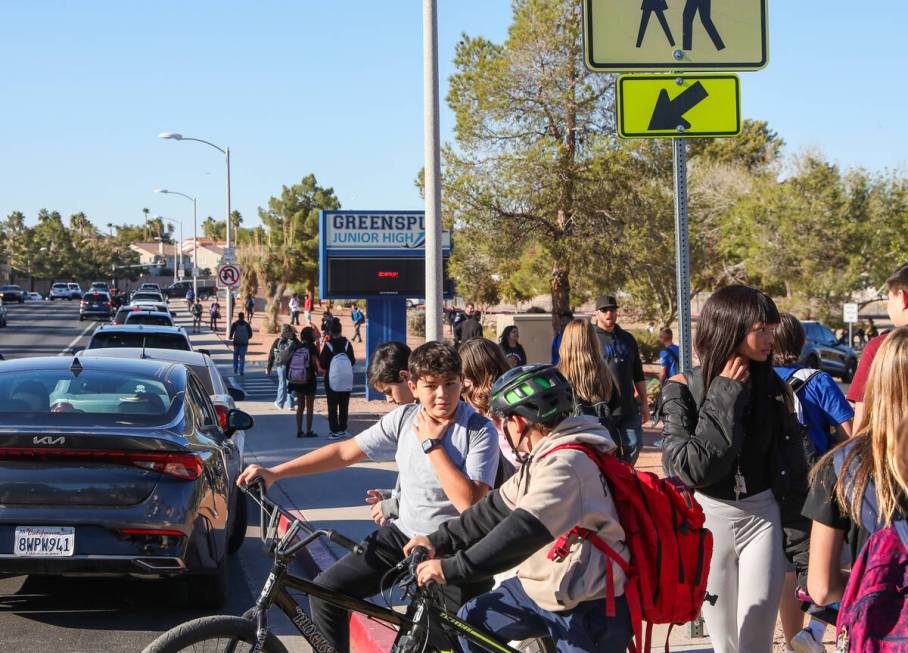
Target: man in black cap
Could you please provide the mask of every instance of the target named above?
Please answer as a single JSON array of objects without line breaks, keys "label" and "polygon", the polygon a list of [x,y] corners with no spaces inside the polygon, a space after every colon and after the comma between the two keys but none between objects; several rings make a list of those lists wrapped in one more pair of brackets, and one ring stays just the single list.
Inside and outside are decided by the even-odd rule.
[{"label": "man in black cap", "polygon": [[631,464],[635,463],[642,447],[643,423],[648,422],[650,418],[645,379],[637,342],[632,335],[617,325],[618,304],[615,296],[605,295],[599,298],[595,318],[595,332],[599,340],[603,357],[616,384],[619,394],[619,406],[611,413],[622,439],[622,458]]}]

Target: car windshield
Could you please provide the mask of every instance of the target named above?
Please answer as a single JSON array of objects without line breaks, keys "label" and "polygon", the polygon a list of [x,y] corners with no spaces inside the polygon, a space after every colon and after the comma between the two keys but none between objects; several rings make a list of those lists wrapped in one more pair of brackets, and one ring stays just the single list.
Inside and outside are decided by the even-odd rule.
[{"label": "car windshield", "polygon": [[130,325],[135,324],[162,326],[174,326],[172,319],[163,315],[155,315],[138,311],[129,313],[126,317],[125,323]]},{"label": "car windshield", "polygon": [[30,425],[104,426],[133,425],[159,426],[173,421],[181,410],[183,394],[172,380],[166,377],[166,369],[155,375],[104,370],[83,370],[76,375],[68,369],[58,370],[46,370],[18,371],[14,374],[0,374],[0,414],[4,423],[26,423]]},{"label": "car windshield", "polygon": [[137,331],[121,332],[101,332],[94,334],[87,349],[131,347],[136,348],[153,348],[192,351],[185,336],[175,333],[145,333]]}]

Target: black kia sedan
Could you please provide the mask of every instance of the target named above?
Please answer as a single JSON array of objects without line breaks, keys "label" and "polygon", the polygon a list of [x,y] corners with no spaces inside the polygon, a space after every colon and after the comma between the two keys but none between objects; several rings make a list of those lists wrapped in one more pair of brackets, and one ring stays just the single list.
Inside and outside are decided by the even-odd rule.
[{"label": "black kia sedan", "polygon": [[223,431],[214,408],[200,380],[185,365],[145,359],[42,357],[0,362],[0,575],[118,575],[158,579],[171,578],[185,589],[181,594],[196,607],[219,608],[227,592],[227,554],[241,543],[246,527],[236,503],[244,499],[234,484],[243,463],[230,435],[253,426],[251,415],[230,409]]}]

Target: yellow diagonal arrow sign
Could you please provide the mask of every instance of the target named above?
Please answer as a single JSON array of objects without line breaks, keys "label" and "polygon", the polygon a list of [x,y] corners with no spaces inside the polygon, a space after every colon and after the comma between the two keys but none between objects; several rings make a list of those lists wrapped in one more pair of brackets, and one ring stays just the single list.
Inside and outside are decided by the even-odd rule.
[{"label": "yellow diagonal arrow sign", "polygon": [[663,138],[726,137],[738,135],[741,130],[740,92],[739,78],[735,75],[622,75],[617,81],[617,110],[618,134],[623,138]]}]

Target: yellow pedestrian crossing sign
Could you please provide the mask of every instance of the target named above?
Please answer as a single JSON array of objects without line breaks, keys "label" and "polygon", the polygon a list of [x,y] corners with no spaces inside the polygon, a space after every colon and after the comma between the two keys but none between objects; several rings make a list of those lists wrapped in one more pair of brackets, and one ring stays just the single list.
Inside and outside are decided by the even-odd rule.
[{"label": "yellow pedestrian crossing sign", "polygon": [[591,70],[601,72],[725,70],[757,70],[766,66],[768,61],[767,20],[767,0],[583,0],[584,51],[586,64]]},{"label": "yellow pedestrian crossing sign", "polygon": [[739,78],[735,75],[621,75],[617,82],[617,119],[619,136],[626,138],[680,138],[737,136],[741,131],[741,120]]}]

